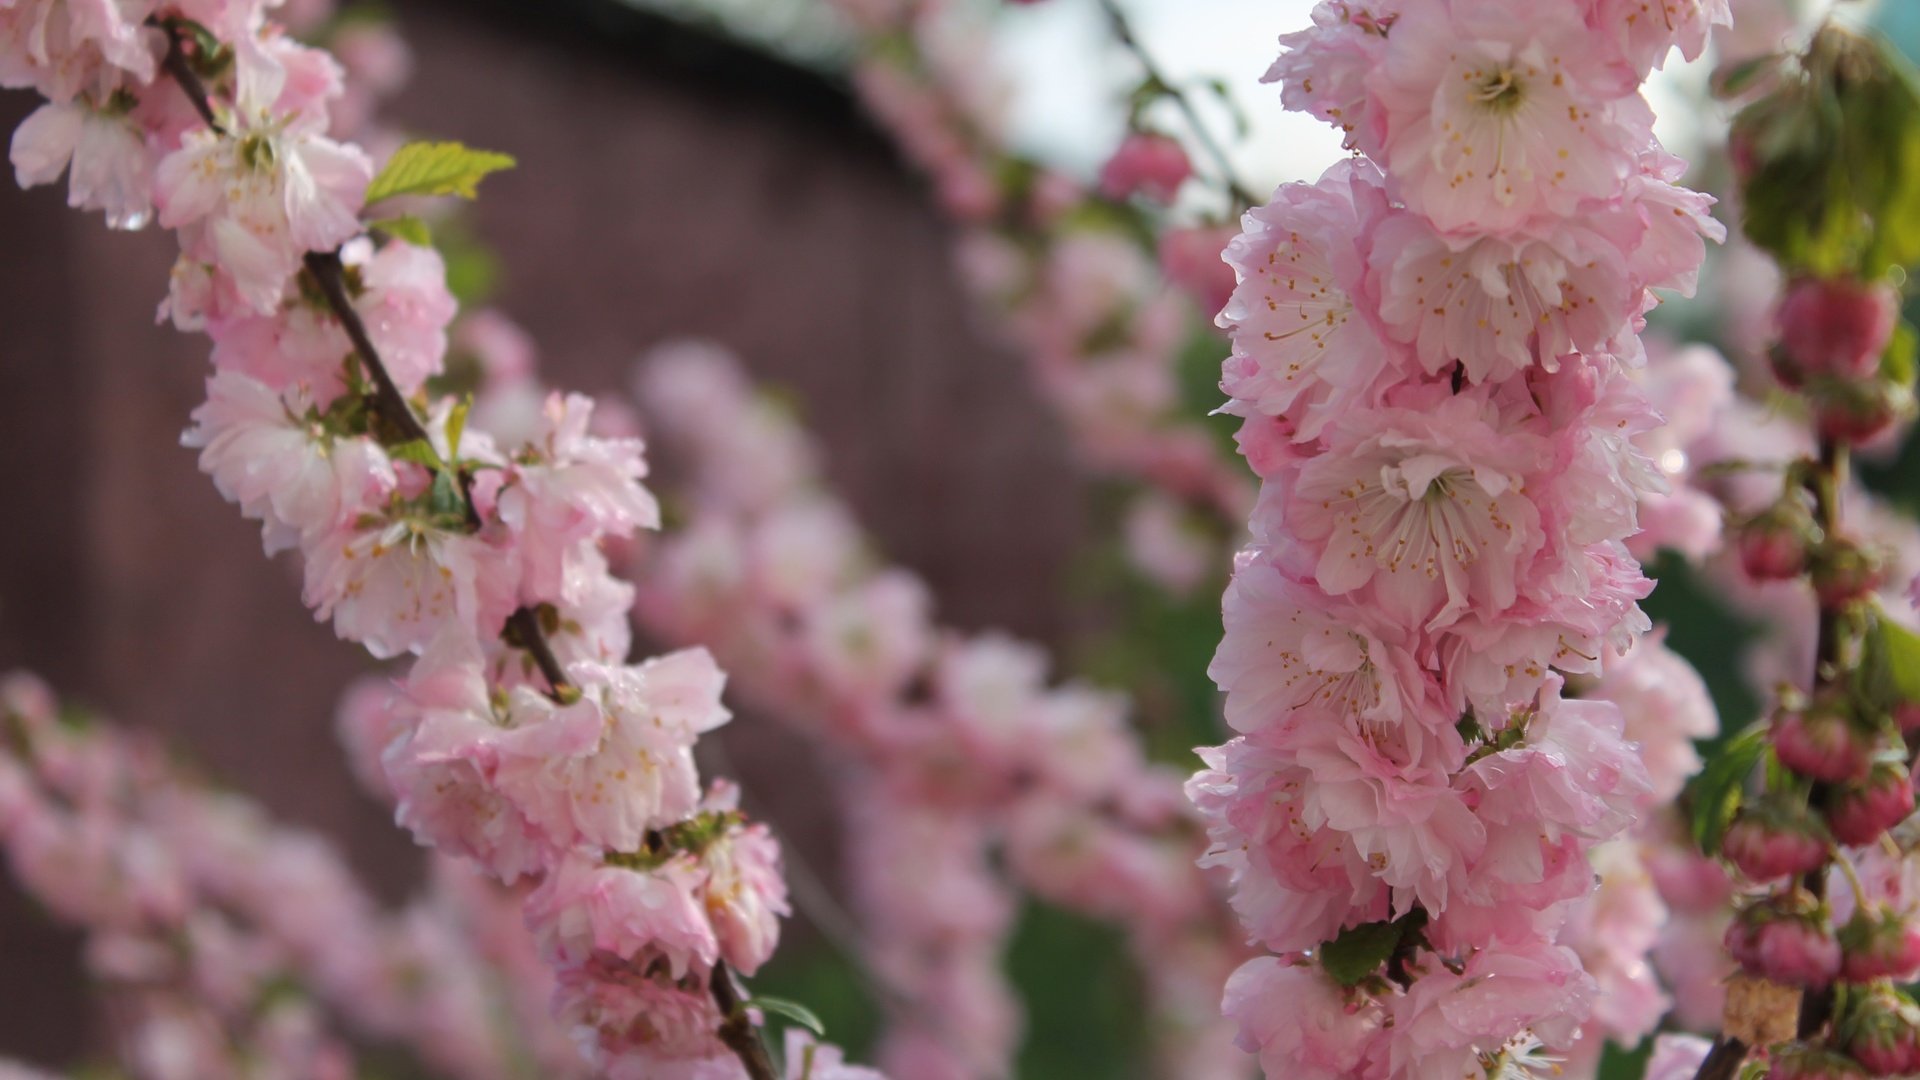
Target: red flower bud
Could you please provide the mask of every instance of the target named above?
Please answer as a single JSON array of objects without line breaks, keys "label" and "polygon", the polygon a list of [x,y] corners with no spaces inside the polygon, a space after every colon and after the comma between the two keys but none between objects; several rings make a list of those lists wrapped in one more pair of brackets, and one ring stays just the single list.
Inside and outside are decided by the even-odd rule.
[{"label": "red flower bud", "polygon": [[1830,609],[1837,609],[1869,595],[1884,584],[1886,572],[1885,558],[1878,552],[1847,538],[1835,538],[1816,551],[1812,564],[1812,581],[1821,606]]},{"label": "red flower bud", "polygon": [[1888,763],[1880,763],[1873,766],[1869,776],[1864,782],[1845,785],[1834,794],[1826,812],[1827,823],[1834,837],[1842,843],[1852,847],[1873,843],[1881,834],[1907,818],[1914,810],[1914,790],[1910,774],[1905,767]]},{"label": "red flower bud", "polygon": [[1851,1058],[1824,1047],[1801,1043],[1791,1043],[1774,1049],[1769,1060],[1765,1080],[1864,1080],[1869,1074]]},{"label": "red flower bud", "polygon": [[1192,174],[1192,167],[1186,152],[1177,141],[1163,135],[1136,132],[1128,135],[1102,169],[1100,183],[1102,192],[1110,198],[1123,200],[1138,194],[1158,203],[1172,203],[1179,189]]},{"label": "red flower bud", "polygon": [[1891,285],[1843,279],[1802,278],[1790,284],[1777,312],[1780,350],[1801,373],[1853,380],[1868,379],[1878,374],[1881,358],[1890,343],[1899,314],[1899,295]]},{"label": "red flower bud", "polygon": [[1750,880],[1762,882],[1790,875],[1796,876],[1816,869],[1826,861],[1828,845],[1821,822],[1806,809],[1783,799],[1768,799],[1742,809],[1726,832],[1722,853]]},{"label": "red flower bud", "polygon": [[1835,694],[1814,701],[1803,709],[1781,711],[1775,715],[1771,735],[1776,754],[1783,766],[1802,775],[1835,783],[1863,779],[1867,774],[1875,738],[1871,732],[1862,730],[1854,723],[1851,711],[1844,699]]},{"label": "red flower bud", "polygon": [[1920,973],[1920,926],[1901,913],[1877,904],[1874,908],[1856,912],[1839,931],[1838,939],[1843,955],[1841,970],[1848,981],[1864,983],[1883,978],[1904,982]]},{"label": "red flower bud", "polygon": [[1815,526],[1805,506],[1796,499],[1784,499],[1739,527],[1736,537],[1736,545],[1743,569],[1755,582],[1794,579],[1805,573]]},{"label": "red flower bud", "polygon": [[1806,392],[1814,407],[1816,427],[1822,437],[1830,440],[1858,444],[1869,442],[1911,417],[1915,404],[1912,390],[1907,386],[1880,379],[1851,382],[1818,376],[1807,381]]},{"label": "red flower bud", "polygon": [[1838,1041],[1848,1055],[1872,1076],[1900,1076],[1920,1069],[1920,1009],[1904,994],[1889,988],[1876,988],[1864,999],[1852,1006],[1836,1032]]},{"label": "red flower bud", "polygon": [[1725,945],[1732,958],[1748,972],[1785,985],[1816,987],[1828,985],[1840,972],[1842,955],[1840,945],[1830,926],[1826,907],[1809,894],[1797,889],[1792,892],[1768,897],[1743,910],[1726,931]]}]

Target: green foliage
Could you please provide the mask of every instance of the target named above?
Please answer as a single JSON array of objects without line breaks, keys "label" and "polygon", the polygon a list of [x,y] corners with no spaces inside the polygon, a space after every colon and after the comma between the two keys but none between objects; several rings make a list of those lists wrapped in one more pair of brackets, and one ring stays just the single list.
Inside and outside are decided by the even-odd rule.
[{"label": "green foliage", "polygon": [[370,222],[368,229],[411,244],[418,247],[432,247],[431,229],[425,220],[413,215],[399,215]]},{"label": "green foliage", "polygon": [[515,166],[515,159],[506,154],[472,149],[459,142],[413,142],[402,145],[367,190],[366,203],[370,205],[391,197],[412,195],[425,196],[455,195],[469,199],[477,197],[477,185],[486,175]]},{"label": "green foliage", "polygon": [[1013,939],[1007,966],[1027,1010],[1027,1032],[1015,1073],[1021,1080],[1136,1080],[1147,1075],[1149,1029],[1140,1019],[1146,1013],[1138,975],[1121,931],[1044,905],[1030,904],[1024,909]]},{"label": "green foliage", "polygon": [[1344,987],[1352,987],[1375,974],[1400,945],[1409,927],[1405,920],[1368,923],[1348,928],[1320,949],[1320,962],[1331,978]]},{"label": "green foliage", "polygon": [[798,1002],[778,997],[756,996],[742,1003],[745,1007],[756,1009],[771,1015],[776,1015],[805,1027],[818,1037],[825,1038],[827,1029],[819,1017],[811,1010]]},{"label": "green foliage", "polygon": [[1870,680],[1878,676],[1885,683],[1874,696],[1882,700],[1895,697],[1905,701],[1920,702],[1920,636],[1888,619],[1878,618],[1867,640],[1867,653],[1863,666]]},{"label": "green foliage", "polygon": [[1709,760],[1689,788],[1692,837],[1703,852],[1716,853],[1726,830],[1742,803],[1747,780],[1767,749],[1765,725],[1754,725],[1726,741]]},{"label": "green foliage", "polygon": [[852,1060],[870,1061],[882,1011],[855,964],[816,938],[794,937],[799,939],[784,942],[771,963],[752,979],[753,999],[757,1005],[771,995],[781,999],[805,1002],[809,1010],[833,1036],[833,1042],[845,1049]]},{"label": "green foliage", "polygon": [[1748,170],[1743,185],[1746,234],[1791,272],[1830,277],[1853,275],[1876,281],[1896,267],[1920,261],[1920,93],[1908,63],[1883,40],[1829,27],[1819,32],[1795,67],[1736,69],[1723,79],[1734,94],[1775,77],[1773,86],[1734,118],[1732,142]]}]

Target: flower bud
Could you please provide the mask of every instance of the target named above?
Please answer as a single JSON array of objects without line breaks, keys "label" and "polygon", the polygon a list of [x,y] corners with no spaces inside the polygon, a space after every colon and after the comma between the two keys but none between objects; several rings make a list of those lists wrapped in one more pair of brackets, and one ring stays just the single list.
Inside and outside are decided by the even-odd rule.
[{"label": "flower bud", "polygon": [[1755,581],[1793,580],[1805,573],[1815,529],[1811,516],[1799,499],[1789,498],[1781,500],[1740,527],[1736,535],[1736,545],[1743,569]]},{"label": "flower bud", "polygon": [[1820,901],[1799,889],[1764,899],[1743,910],[1726,931],[1725,944],[1730,956],[1748,972],[1779,984],[1807,987],[1826,986],[1841,971],[1841,947],[1829,925],[1828,912]]},{"label": "flower bud", "polygon": [[1920,973],[1920,926],[1904,914],[1884,905],[1875,905],[1856,912],[1839,931],[1838,938],[1842,952],[1842,972],[1849,982],[1867,982],[1884,977],[1905,983]]},{"label": "flower bud", "polygon": [[1102,169],[1100,177],[1101,191],[1111,199],[1123,200],[1138,194],[1160,204],[1172,203],[1179,189],[1193,173],[1187,153],[1176,140],[1160,134],[1137,132],[1129,134]]},{"label": "flower bud", "polygon": [[1803,776],[1836,783],[1862,779],[1867,775],[1874,742],[1871,732],[1861,730],[1855,723],[1850,708],[1841,694],[1825,694],[1800,709],[1783,709],[1775,715],[1771,735],[1776,755],[1783,766]]},{"label": "flower bud", "polygon": [[[1802,278],[1790,284],[1777,312],[1779,343],[1776,371],[1784,364],[1795,375],[1821,375],[1850,380],[1865,380],[1878,374],[1881,358],[1892,338],[1899,313],[1899,295],[1891,285],[1846,279]],[[1797,386],[1800,380],[1782,372],[1784,383]]]},{"label": "flower bud", "polygon": [[1821,605],[1830,610],[1839,608],[1869,595],[1884,584],[1886,569],[1885,559],[1880,553],[1850,539],[1838,536],[1817,550],[1812,561],[1812,581]]},{"label": "flower bud", "polygon": [[1850,382],[1821,377],[1810,380],[1805,390],[1814,407],[1816,429],[1824,439],[1857,444],[1870,442],[1912,416],[1915,406],[1913,392],[1908,386],[1883,379]]},{"label": "flower bud", "polygon": [[1749,879],[1758,882],[1813,871],[1825,862],[1828,850],[1824,826],[1810,811],[1783,798],[1769,798],[1742,809],[1727,831],[1722,847],[1723,854]]},{"label": "flower bud", "polygon": [[1885,987],[1876,989],[1851,1007],[1836,1031],[1837,1040],[1849,1056],[1873,1076],[1898,1076],[1920,1070],[1920,1009],[1903,993]]},{"label": "flower bud", "polygon": [[1826,811],[1827,824],[1833,836],[1843,844],[1857,846],[1872,843],[1884,832],[1907,818],[1914,811],[1914,791],[1909,770],[1901,765],[1883,762],[1873,765],[1866,780],[1844,786],[1834,793]]}]

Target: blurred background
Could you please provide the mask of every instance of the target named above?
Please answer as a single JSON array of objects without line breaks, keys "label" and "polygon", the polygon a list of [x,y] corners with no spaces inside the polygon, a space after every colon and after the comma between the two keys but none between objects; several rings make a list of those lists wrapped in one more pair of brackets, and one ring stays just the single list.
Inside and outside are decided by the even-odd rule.
[{"label": "blurred background", "polygon": [[[386,6],[412,50],[411,81],[383,114],[398,129],[514,153],[520,166],[496,178],[451,234],[461,292],[501,308],[535,336],[551,383],[618,397],[640,352],[670,339],[702,336],[734,349],[758,377],[787,388],[824,446],[828,472],[890,558],[925,577],[949,626],[1002,629],[1052,646],[1064,674],[1113,672],[1112,629],[1129,602],[1106,575],[1114,527],[1101,484],[1078,464],[1022,364],[969,301],[953,262],[951,230],[914,171],[860,109],[847,86],[850,32],[816,0],[402,0]],[[204,342],[153,323],[174,250],[164,233],[107,233],[94,216],[67,211],[59,186],[24,192],[0,183],[0,454],[0,498],[15,514],[0,543],[0,667],[27,666],[101,714],[163,733],[216,778],[262,800],[276,815],[330,834],[385,897],[404,897],[420,875],[419,853],[351,780],[331,726],[337,692],[368,663],[298,605],[296,567],[261,558],[256,530],[224,504],[177,442],[204,379]],[[1330,128],[1280,109],[1277,91],[1259,84],[1280,33],[1306,25],[1309,0],[1134,0],[1125,4],[1143,46],[1175,80],[1226,79],[1233,104],[1201,94],[1203,119],[1233,140],[1233,165],[1256,191],[1317,174],[1342,153]],[[1007,8],[991,22],[988,58],[1006,78],[1005,131],[1019,152],[1089,179],[1126,130],[1126,95],[1141,75],[1092,0],[1051,0]],[[1009,961],[1029,1009],[1022,1077],[1131,1077],[1142,1069],[1128,962],[1111,932],[1053,911],[1026,912]],[[97,1039],[71,937],[0,887],[0,1054],[53,1064],[76,1060]],[[749,714],[721,733],[740,779],[807,861],[833,877],[832,813],[794,762],[806,748]],[[1159,610],[1147,651],[1186,702],[1149,740],[1170,754],[1213,737],[1203,666],[1218,633],[1217,594]],[[761,990],[811,1003],[858,1057],[875,1013],[847,967],[800,914]],[[1755,708],[1736,670],[1740,628],[1669,566],[1655,616],[1673,625],[1671,643],[1705,669],[1731,725]],[[1651,89],[1668,144],[1685,155],[1718,137],[1725,118],[1705,101],[1705,71],[1678,66]],[[1908,40],[1920,40],[1920,5],[1893,1],[1879,17]],[[0,93],[0,124],[10,131],[33,106],[27,94]],[[1173,212],[1194,219],[1207,211],[1201,191]]]}]

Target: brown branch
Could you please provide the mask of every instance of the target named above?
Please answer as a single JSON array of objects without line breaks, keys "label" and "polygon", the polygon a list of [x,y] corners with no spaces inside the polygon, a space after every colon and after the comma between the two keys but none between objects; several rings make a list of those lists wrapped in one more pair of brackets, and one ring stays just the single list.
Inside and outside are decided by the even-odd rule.
[{"label": "brown branch", "polygon": [[1151,82],[1164,90],[1174,102],[1192,130],[1196,140],[1212,159],[1228,195],[1236,203],[1235,214],[1258,205],[1259,201],[1239,179],[1225,147],[1217,141],[1188,95],[1169,80],[1139,42],[1126,15],[1114,0],[1098,0],[1118,40],[1135,58]]},{"label": "brown branch", "polygon": [[183,40],[175,25],[160,24],[168,39],[168,48],[161,64],[164,70],[180,88],[206,125],[217,133],[224,133],[212,108],[210,97],[202,81],[192,67],[184,51]]},{"label": "brown branch", "polygon": [[1695,1076],[1695,1080],[1733,1080],[1746,1058],[1748,1047],[1738,1038],[1724,1036],[1716,1041]]},{"label": "brown branch", "polygon": [[751,1017],[740,997],[731,969],[723,963],[715,966],[710,978],[712,996],[723,1017],[718,1036],[739,1059],[752,1080],[778,1080],[769,1054]]}]

